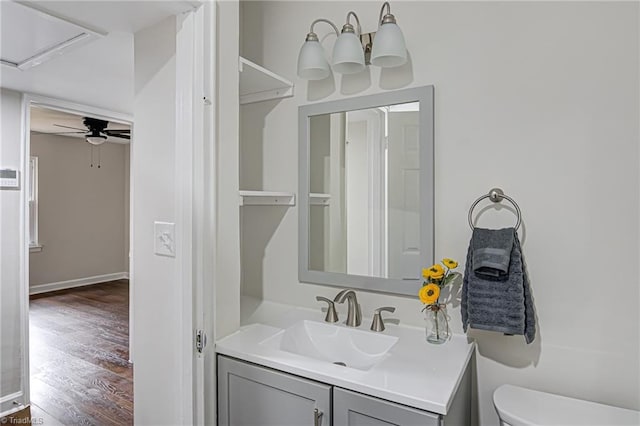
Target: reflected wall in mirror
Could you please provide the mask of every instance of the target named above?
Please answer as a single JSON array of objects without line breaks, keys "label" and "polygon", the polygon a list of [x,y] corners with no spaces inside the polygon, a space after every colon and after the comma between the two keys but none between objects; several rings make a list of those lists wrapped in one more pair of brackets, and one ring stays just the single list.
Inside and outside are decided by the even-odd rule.
[{"label": "reflected wall in mirror", "polygon": [[300,107],[300,260],[299,271],[300,281],[338,286],[414,295],[421,285],[421,269],[433,261],[433,87],[429,86]]}]

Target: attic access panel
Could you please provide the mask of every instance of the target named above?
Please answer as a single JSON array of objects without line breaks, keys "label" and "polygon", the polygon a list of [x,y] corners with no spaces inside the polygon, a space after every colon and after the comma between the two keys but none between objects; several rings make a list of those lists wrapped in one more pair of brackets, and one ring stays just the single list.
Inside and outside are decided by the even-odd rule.
[{"label": "attic access panel", "polygon": [[0,46],[0,60],[2,64],[23,70],[40,64],[72,47],[76,47],[104,35],[75,23],[46,13],[20,3],[5,1],[0,1],[0,26],[2,34]]}]

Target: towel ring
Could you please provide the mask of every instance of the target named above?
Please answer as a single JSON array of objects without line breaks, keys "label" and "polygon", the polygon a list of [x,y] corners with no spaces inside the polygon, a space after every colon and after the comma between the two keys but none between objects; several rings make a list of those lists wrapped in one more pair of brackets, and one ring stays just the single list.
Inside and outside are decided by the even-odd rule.
[{"label": "towel ring", "polygon": [[515,227],[516,232],[521,224],[521,211],[517,203],[510,197],[504,194],[504,192],[499,188],[492,188],[489,193],[478,198],[471,206],[469,210],[468,217],[468,221],[470,226],[472,230],[475,229],[472,218],[472,214],[473,210],[477,205],[481,201],[488,198],[495,203],[501,202],[504,198],[511,203],[514,207],[516,211],[517,215],[517,221]]}]

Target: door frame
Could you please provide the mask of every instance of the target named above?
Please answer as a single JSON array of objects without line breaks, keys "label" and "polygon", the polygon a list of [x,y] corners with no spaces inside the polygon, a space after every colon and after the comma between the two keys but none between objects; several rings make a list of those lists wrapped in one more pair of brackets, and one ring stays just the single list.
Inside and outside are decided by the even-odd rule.
[{"label": "door frame", "polygon": [[[185,342],[183,352],[185,375],[190,374],[192,389],[192,395],[183,394],[182,406],[185,416],[194,425],[214,424],[216,420],[215,391],[216,387],[215,370],[216,362],[213,344],[215,340],[214,307],[215,303],[216,213],[216,187],[217,181],[215,136],[217,131],[216,112],[216,62],[217,2],[207,2],[182,15],[181,30],[176,42],[176,84],[178,100],[176,135],[179,147],[176,153],[176,168],[178,176],[182,176],[181,187],[189,190],[178,192],[176,203],[179,207],[177,218],[184,226],[184,230],[176,241],[185,249],[180,266],[180,277],[185,282],[191,282],[193,286],[183,286],[183,302]],[[194,349],[195,334],[199,330],[204,331],[205,346],[201,353]],[[210,344],[205,344],[208,336]]]},{"label": "door frame", "polygon": [[[180,304],[183,312],[179,329],[181,367],[183,395],[178,404],[181,416],[187,423],[199,425],[213,423],[216,417],[215,396],[215,375],[205,374],[215,372],[214,332],[215,281],[216,195],[216,135],[217,129],[215,96],[217,92],[215,72],[216,66],[217,2],[207,2],[192,10],[176,16],[182,26],[176,42],[176,138],[181,148],[176,150],[175,170],[181,189],[176,196],[176,218],[180,225],[176,238],[177,276],[183,283]],[[132,115],[36,94],[24,93],[22,100],[21,164],[25,171],[30,157],[30,106],[34,104],[70,113],[88,115],[107,120],[131,125],[130,162],[130,279],[133,275],[134,227],[135,166],[137,162],[132,149],[135,138],[135,128]],[[28,229],[28,200],[22,190],[21,208],[22,256],[20,268],[21,304],[20,310],[23,347],[27,356],[23,357],[23,384],[25,405],[30,403],[28,342],[29,266]],[[134,362],[133,287],[135,283],[130,280],[130,360]],[[195,350],[195,332],[199,328],[209,335],[210,343],[201,354]],[[30,183],[27,176],[24,183],[25,187]]]},{"label": "door frame", "polygon": [[[368,222],[367,231],[368,245],[367,260],[369,276],[387,277],[388,269],[386,228],[387,228],[386,172],[385,167],[385,155],[387,139],[385,134],[386,120],[386,114],[382,111],[383,107],[346,111],[346,129],[352,121],[366,122],[366,161],[368,205]],[[345,178],[345,188],[348,177],[346,173]]]},{"label": "door frame", "polygon": [[23,398],[24,405],[30,404],[29,335],[29,241],[29,207],[26,189],[30,187],[30,173],[28,173],[31,150],[30,144],[31,106],[37,106],[77,115],[92,117],[131,126],[131,138],[129,144],[130,161],[129,166],[130,182],[129,207],[129,284],[130,288],[129,299],[129,362],[133,361],[133,305],[133,279],[133,258],[130,254],[134,250],[133,234],[134,219],[133,208],[134,186],[134,163],[132,145],[134,141],[134,124],[132,115],[109,110],[93,106],[25,92],[22,97],[22,110],[21,163],[24,173],[20,215],[21,219],[22,240],[20,270],[20,323],[23,352],[22,376]]}]

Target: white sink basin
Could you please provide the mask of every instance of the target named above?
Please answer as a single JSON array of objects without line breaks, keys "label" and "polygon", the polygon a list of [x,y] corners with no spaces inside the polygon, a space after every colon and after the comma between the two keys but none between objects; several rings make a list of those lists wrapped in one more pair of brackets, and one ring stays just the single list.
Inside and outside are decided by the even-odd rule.
[{"label": "white sink basin", "polygon": [[260,343],[288,352],[314,359],[363,370],[367,370],[382,360],[398,341],[398,337],[373,332],[308,320],[303,320],[296,323],[274,336]]}]

